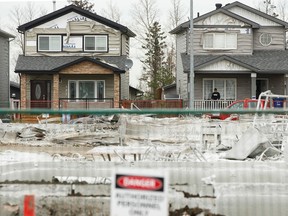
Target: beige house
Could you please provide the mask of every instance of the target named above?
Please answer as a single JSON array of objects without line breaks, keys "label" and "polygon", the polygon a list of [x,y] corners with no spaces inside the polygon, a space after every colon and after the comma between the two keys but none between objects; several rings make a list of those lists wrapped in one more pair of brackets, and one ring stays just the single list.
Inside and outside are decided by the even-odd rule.
[{"label": "beige house", "polygon": [[221,99],[224,107],[230,102],[247,98],[258,98],[259,93],[270,89],[275,94],[288,94],[288,56],[288,52],[286,48],[286,32],[288,27],[288,23],[236,1],[230,4],[225,5],[217,4],[215,10],[193,19],[193,46],[190,44],[189,21],[181,24],[170,32],[176,35],[177,62],[176,85],[177,94],[187,101],[189,97],[188,87],[190,70],[190,51],[193,47],[194,63],[194,92],[195,106],[208,103],[211,98],[211,94],[214,88],[217,88],[221,95]]},{"label": "beige house", "polygon": [[125,63],[129,56],[129,41],[130,37],[135,37],[134,33],[126,27],[98,15],[82,9],[73,5],[70,5],[18,27],[18,31],[23,34],[25,43],[24,54],[19,56],[15,70],[15,72],[21,74],[21,108],[84,109],[111,108],[118,108],[120,100],[125,98],[129,98],[129,70],[125,67]]}]

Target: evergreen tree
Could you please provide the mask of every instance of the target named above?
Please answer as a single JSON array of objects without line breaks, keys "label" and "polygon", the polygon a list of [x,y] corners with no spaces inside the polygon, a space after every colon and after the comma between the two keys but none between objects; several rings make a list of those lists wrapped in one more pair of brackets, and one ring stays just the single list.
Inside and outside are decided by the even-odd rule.
[{"label": "evergreen tree", "polygon": [[68,0],[68,2],[72,2],[70,3],[85,10],[87,10],[91,12],[94,12],[93,6],[94,8],[94,3],[89,2],[89,0]]},{"label": "evergreen tree", "polygon": [[157,94],[157,89],[161,88],[164,86],[172,83],[174,79],[172,70],[170,68],[170,62],[169,58],[165,61],[166,56],[164,52],[167,46],[165,42],[166,37],[161,30],[161,26],[158,22],[154,22],[152,26],[150,26],[149,31],[146,33],[145,44],[141,47],[146,50],[145,59],[141,61],[144,65],[143,69],[144,71],[141,80],[146,83],[148,88],[148,92],[146,92],[146,96],[150,99],[159,99],[159,96]]}]

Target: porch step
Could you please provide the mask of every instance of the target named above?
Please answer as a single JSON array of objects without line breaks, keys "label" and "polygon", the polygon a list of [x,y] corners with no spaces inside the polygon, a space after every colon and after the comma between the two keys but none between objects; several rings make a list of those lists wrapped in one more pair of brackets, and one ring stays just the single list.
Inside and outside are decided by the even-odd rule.
[{"label": "porch step", "polygon": [[20,118],[20,122],[23,123],[29,123],[34,124],[41,123],[45,123],[46,119],[48,123],[50,122],[57,123],[61,123],[61,115],[50,115],[46,117],[47,116],[39,115],[34,115],[26,114],[22,114]]}]

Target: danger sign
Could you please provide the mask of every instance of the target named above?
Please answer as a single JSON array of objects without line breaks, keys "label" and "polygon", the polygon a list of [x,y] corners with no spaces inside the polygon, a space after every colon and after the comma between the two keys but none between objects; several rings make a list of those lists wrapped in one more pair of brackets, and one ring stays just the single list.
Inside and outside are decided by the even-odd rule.
[{"label": "danger sign", "polygon": [[168,215],[168,181],[167,174],[163,172],[162,173],[157,170],[131,170],[124,169],[115,171],[111,188],[111,216],[118,216],[122,215],[133,216],[153,216],[159,215],[163,216]]}]

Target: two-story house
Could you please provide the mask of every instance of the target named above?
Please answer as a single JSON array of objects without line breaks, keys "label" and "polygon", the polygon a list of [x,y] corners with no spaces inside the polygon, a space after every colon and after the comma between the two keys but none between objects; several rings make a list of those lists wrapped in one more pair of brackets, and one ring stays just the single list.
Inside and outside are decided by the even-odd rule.
[{"label": "two-story house", "polygon": [[70,5],[27,23],[18,27],[18,31],[23,34],[24,40],[24,54],[19,56],[15,70],[15,72],[20,74],[21,102],[21,108],[84,109],[111,108],[118,108],[120,99],[129,98],[129,71],[125,64],[129,55],[129,43],[130,37],[135,37],[135,35],[131,30],[124,26],[93,13],[82,9],[73,5]]},{"label": "two-story house", "polygon": [[10,61],[10,41],[16,37],[0,29],[0,107],[3,108],[7,108],[9,107],[10,93]]},{"label": "two-story house", "polygon": [[288,94],[288,52],[286,49],[286,32],[288,27],[288,23],[276,18],[262,12],[239,2],[235,2],[227,5],[216,4],[216,9],[208,13],[193,19],[193,46],[189,45],[190,37],[190,21],[181,24],[169,33],[176,34],[177,64],[176,84],[177,92],[184,100],[188,100],[189,96],[188,88],[190,69],[190,49],[193,48],[194,62],[194,91],[195,106],[201,102],[211,99],[211,94],[214,88],[217,88],[221,95],[221,100],[225,102],[248,98],[257,98],[260,93],[269,89],[276,94]]}]

